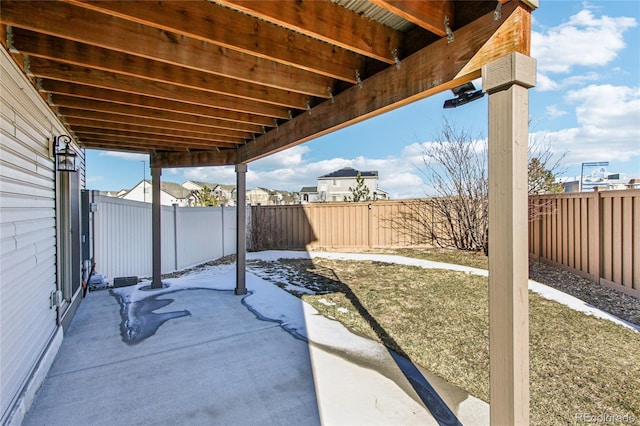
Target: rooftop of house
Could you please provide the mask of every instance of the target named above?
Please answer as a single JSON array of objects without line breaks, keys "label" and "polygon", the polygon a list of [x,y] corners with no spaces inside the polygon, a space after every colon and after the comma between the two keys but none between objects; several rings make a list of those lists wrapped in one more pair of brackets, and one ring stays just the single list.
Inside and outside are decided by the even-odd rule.
[{"label": "rooftop of house", "polygon": [[299,191],[302,192],[310,193],[314,193],[318,192],[317,190],[317,186],[304,186],[306,187],[301,187],[303,188]]},{"label": "rooftop of house", "polygon": [[192,192],[192,191],[186,188],[179,184],[172,182],[161,182],[161,190],[165,192],[173,197],[177,199],[184,199],[188,197]]},{"label": "rooftop of house", "polygon": [[359,172],[362,177],[378,177],[378,171],[359,171],[350,167],[346,167],[333,172],[319,177],[318,179],[344,178],[356,178]]}]

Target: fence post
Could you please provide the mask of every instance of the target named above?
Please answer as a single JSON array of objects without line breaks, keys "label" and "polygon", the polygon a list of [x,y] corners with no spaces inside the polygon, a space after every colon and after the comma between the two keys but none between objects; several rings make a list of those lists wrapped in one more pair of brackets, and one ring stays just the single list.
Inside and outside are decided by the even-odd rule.
[{"label": "fence post", "polygon": [[603,252],[602,251],[603,228],[602,217],[603,217],[602,210],[601,194],[598,192],[589,193],[589,206],[588,211],[593,214],[589,221],[590,228],[589,231],[589,240],[594,237],[593,245],[591,245],[591,241],[589,241],[591,249],[589,252],[589,268],[594,277],[596,283],[600,283],[602,267]]},{"label": "fence post", "polygon": [[173,207],[173,211],[174,233],[174,260],[175,270],[179,270],[178,253],[178,204],[174,202]]},{"label": "fence post", "polygon": [[371,248],[372,246],[372,229],[371,216],[372,204],[369,202],[367,206],[367,223],[368,233],[367,231],[368,237],[368,247]]},{"label": "fence post", "polygon": [[538,239],[535,256],[536,261],[540,261],[542,256],[543,242],[543,220],[545,212],[544,211],[544,206],[545,202],[541,197],[536,197],[537,203],[537,216],[534,220],[538,230]]},{"label": "fence post", "polygon": [[224,209],[224,204],[221,204],[221,230],[222,250],[222,257],[226,256],[225,255],[225,238]]}]

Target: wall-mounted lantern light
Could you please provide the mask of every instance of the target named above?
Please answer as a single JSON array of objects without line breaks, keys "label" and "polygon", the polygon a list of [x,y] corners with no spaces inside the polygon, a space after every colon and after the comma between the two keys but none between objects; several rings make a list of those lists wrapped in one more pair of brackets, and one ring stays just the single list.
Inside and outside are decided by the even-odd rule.
[{"label": "wall-mounted lantern light", "polygon": [[[77,155],[71,146],[71,137],[67,135],[61,135],[54,138],[53,146],[55,155],[56,165],[56,171],[73,172],[77,172],[77,167],[76,163]],[[64,148],[62,148],[62,144],[64,144]]]}]

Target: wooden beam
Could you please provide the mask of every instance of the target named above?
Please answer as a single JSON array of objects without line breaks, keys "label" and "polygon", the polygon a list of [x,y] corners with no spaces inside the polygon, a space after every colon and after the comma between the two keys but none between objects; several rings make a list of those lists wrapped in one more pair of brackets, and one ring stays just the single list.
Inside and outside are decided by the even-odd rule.
[{"label": "wooden beam", "polygon": [[326,91],[326,87],[332,85],[332,79],[326,76],[232,50],[168,32],[145,26],[119,18],[57,1],[40,1],[2,0],[1,23],[76,41],[120,52],[249,82],[315,96],[322,96]]},{"label": "wooden beam", "polygon": [[402,46],[403,34],[386,26],[329,1],[302,1],[294,0],[266,1],[244,0],[214,0],[215,2],[262,19],[275,23],[284,27],[374,59],[390,64],[394,64],[393,50]]},{"label": "wooden beam", "polygon": [[299,144],[317,137],[445,90],[450,89],[479,77],[482,64],[478,63],[476,67],[460,72],[491,39],[492,43],[488,52],[483,54],[483,60],[490,61],[519,50],[524,46],[522,39],[530,37],[527,33],[517,34],[516,39],[500,39],[491,37],[504,25],[513,25],[513,21],[506,21],[513,14],[529,14],[528,10],[523,8],[518,2],[512,1],[503,7],[502,18],[495,20],[492,12],[483,16],[455,32],[455,42],[449,43],[445,37],[426,47],[402,61],[400,69],[389,67],[365,81],[363,87],[354,86],[335,96],[333,102],[326,101],[312,109],[309,114],[304,113],[281,125],[277,132],[273,130],[262,136],[238,148],[238,162],[248,162]]},{"label": "wooden beam", "polygon": [[129,145],[125,146],[119,146],[117,141],[110,140],[105,142],[84,138],[79,141],[85,149],[93,149],[106,151],[127,152],[131,152],[141,154],[149,154],[153,152],[153,149],[148,146],[140,147],[134,147]]},{"label": "wooden beam", "polygon": [[177,86],[172,84],[155,82],[110,72],[50,61],[46,59],[34,57],[30,59],[31,70],[36,77],[50,79],[100,88],[148,96],[164,100],[173,100],[237,112],[253,114],[284,119],[289,119],[288,109],[274,105],[241,99],[209,92]]},{"label": "wooden beam", "polygon": [[460,71],[458,75],[463,75],[473,70],[480,68],[484,65],[498,58],[497,51],[504,43],[505,39],[511,41],[514,45],[514,51],[530,56],[531,11],[528,6],[522,5],[514,12],[504,16],[505,11],[503,10],[503,16],[504,22],[485,44]]},{"label": "wooden beam", "polygon": [[214,140],[206,141],[183,137],[181,138],[129,131],[119,131],[88,127],[74,127],[70,128],[79,136],[81,135],[104,136],[125,142],[133,142],[140,141],[146,143],[152,144],[156,143],[160,145],[164,144],[169,147],[174,146],[179,146],[190,147],[196,149],[209,149],[217,147],[233,148],[238,147],[236,143],[224,141],[218,141]]},{"label": "wooden beam", "polygon": [[[151,97],[59,81],[51,80],[43,80],[42,85],[45,91],[54,94],[54,103],[73,107],[90,109],[103,110],[104,104],[113,104],[112,111],[118,112],[120,107],[149,109],[151,115],[164,117],[178,114],[180,120],[184,120],[185,115],[191,116],[196,120],[205,120],[223,128],[244,129],[256,133],[261,132],[260,126],[273,127],[273,119],[263,116],[224,110],[170,100],[163,100]],[[71,98],[76,98],[75,103],[67,100]],[[66,100],[60,101],[61,95]],[[121,111],[126,113],[126,109]]]},{"label": "wooden beam", "polygon": [[337,79],[354,82],[354,69],[358,68],[361,61],[355,53],[325,43],[320,40],[300,34],[296,34],[278,25],[237,12],[210,2],[200,1],[176,1],[150,2],[114,1],[87,1],[67,0],[75,5],[104,13],[144,25],[237,51]]},{"label": "wooden beam", "polygon": [[240,139],[251,139],[253,135],[249,132],[243,132],[235,130],[224,129],[196,124],[163,120],[152,118],[136,116],[129,114],[105,112],[100,112],[88,110],[63,107],[58,107],[60,114],[65,117],[69,124],[77,124],[70,120],[74,118],[88,120],[97,123],[112,123],[133,125],[150,128],[178,130],[196,133],[206,135],[216,135],[234,137]]},{"label": "wooden beam", "polygon": [[[248,100],[273,104],[287,108],[306,109],[307,96],[301,94],[254,84],[204,72],[130,55],[23,29],[15,28],[13,32],[13,44],[21,53],[58,62],[115,73],[157,82],[230,96]],[[329,97],[325,89],[323,98]]]},{"label": "wooden beam", "polygon": [[175,152],[157,152],[150,156],[151,167],[171,168],[176,167],[195,167],[216,166],[233,165],[237,163],[237,150],[233,149],[220,149],[219,151],[215,150],[199,151],[192,151],[183,153]]},{"label": "wooden beam", "polygon": [[66,121],[74,130],[78,128],[93,129],[114,132],[119,131],[173,138],[186,141],[201,142],[205,147],[208,143],[215,142],[227,142],[231,144],[242,144],[246,141],[242,138],[224,135],[218,135],[211,133],[194,132],[185,130],[146,126],[137,124],[119,123],[115,122],[65,116]]},{"label": "wooden beam", "polygon": [[[103,135],[81,134],[76,134],[82,145],[88,149],[98,149],[110,151],[139,152],[150,153],[156,150],[167,150],[188,152],[189,150],[194,148],[188,145],[184,145],[172,143],[160,142],[147,142],[139,140],[131,140]],[[209,146],[207,149],[212,149]],[[201,147],[197,149],[204,149]]]},{"label": "wooden beam", "polygon": [[441,37],[447,36],[444,23],[446,17],[450,28],[454,28],[454,8],[452,0],[432,0],[426,1],[404,0],[369,0],[370,2],[391,12]]},{"label": "wooden beam", "polygon": [[230,131],[228,135],[262,133],[260,126],[212,118],[191,114],[164,110],[141,106],[135,106],[93,99],[88,99],[59,94],[55,94],[51,97],[53,104],[63,109],[81,111],[86,114],[108,115],[110,114],[128,117],[132,120],[151,120],[159,122],[165,122],[172,126],[182,125],[205,129],[210,128],[214,134],[217,131]]}]

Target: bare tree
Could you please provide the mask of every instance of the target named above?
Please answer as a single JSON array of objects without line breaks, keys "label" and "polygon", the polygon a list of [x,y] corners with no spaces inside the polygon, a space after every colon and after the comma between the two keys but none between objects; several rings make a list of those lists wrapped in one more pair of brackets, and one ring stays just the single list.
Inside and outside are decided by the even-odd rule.
[{"label": "bare tree", "polygon": [[[387,225],[410,240],[420,244],[429,243],[439,247],[473,251],[483,250],[488,254],[488,193],[487,140],[482,137],[474,138],[468,130],[457,128],[445,119],[440,133],[433,142],[425,145],[422,152],[425,180],[431,191],[431,197],[417,200],[407,200],[400,211],[392,217],[386,219]],[[529,153],[529,193],[557,192],[556,176],[561,172],[559,167],[564,156],[557,158],[544,140],[531,139]],[[544,209],[530,209],[530,218],[534,219],[536,214]]]},{"label": "bare tree", "polygon": [[[558,155],[551,148],[546,139],[534,136],[530,136],[529,141],[528,153],[529,157],[528,170],[528,191],[529,195],[536,195],[560,193],[564,190],[562,184],[558,182],[558,178],[566,171],[562,164],[567,153],[566,151]],[[538,199],[534,202],[530,199],[528,206],[528,213],[529,221],[533,221],[537,220],[544,215],[552,214],[554,211],[550,202]]]},{"label": "bare tree", "polygon": [[431,197],[405,201],[397,214],[385,219],[386,223],[407,240],[419,244],[431,244],[439,247],[478,251],[487,248],[488,206],[487,143],[481,138],[473,138],[468,130],[458,129],[445,119],[441,131],[434,142],[424,145],[422,152],[425,180],[431,191]]},{"label": "bare tree", "polygon": [[566,155],[566,151],[558,155],[553,150],[545,138],[530,135],[529,139],[528,154],[529,161],[528,170],[528,191],[529,195],[556,193],[562,192],[563,188],[561,184],[557,182],[558,178],[566,171],[562,164]]}]

